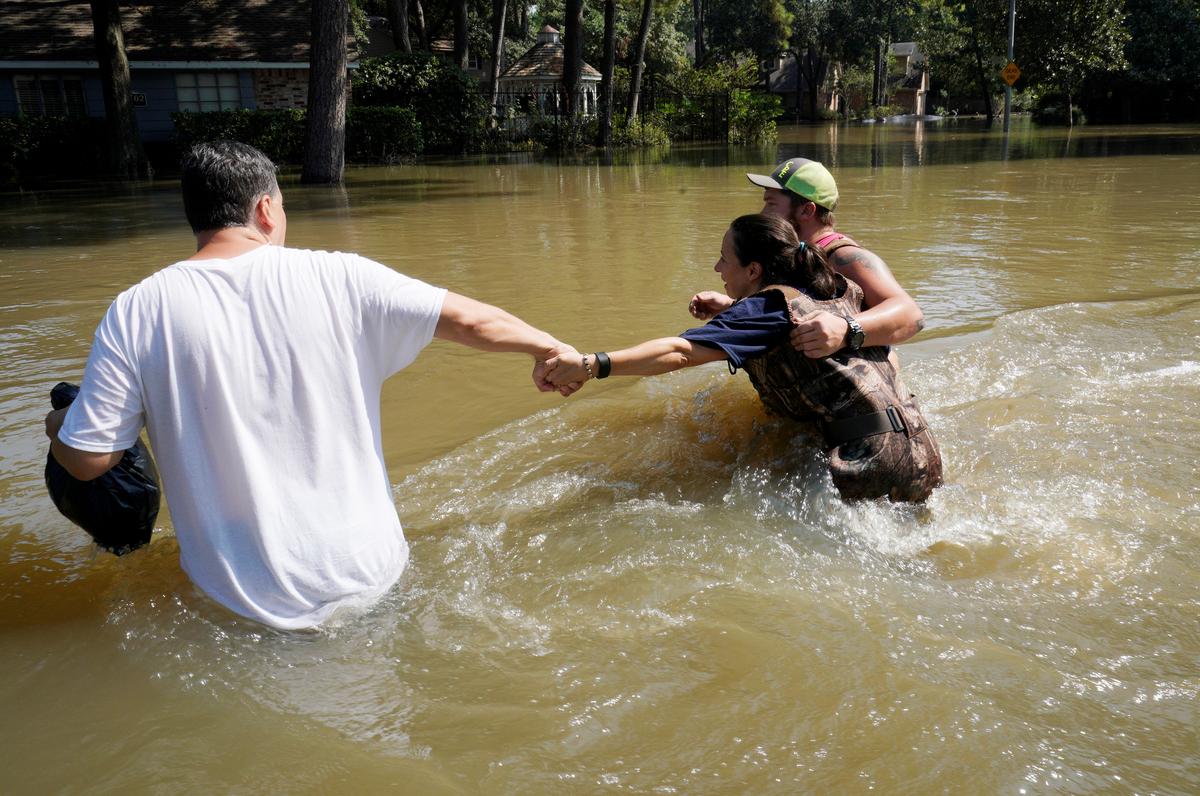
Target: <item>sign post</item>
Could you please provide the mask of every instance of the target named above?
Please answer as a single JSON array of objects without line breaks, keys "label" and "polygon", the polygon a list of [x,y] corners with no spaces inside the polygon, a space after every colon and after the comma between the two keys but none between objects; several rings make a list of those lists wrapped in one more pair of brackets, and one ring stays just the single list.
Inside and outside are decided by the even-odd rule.
[{"label": "sign post", "polygon": [[1007,64],[1002,71],[1002,76],[1006,83],[1004,118],[1004,132],[1008,132],[1010,128],[1010,119],[1012,99],[1012,86],[1020,75],[1020,71],[1014,61],[1015,25],[1015,10],[1016,0],[1010,0],[1009,19]]}]

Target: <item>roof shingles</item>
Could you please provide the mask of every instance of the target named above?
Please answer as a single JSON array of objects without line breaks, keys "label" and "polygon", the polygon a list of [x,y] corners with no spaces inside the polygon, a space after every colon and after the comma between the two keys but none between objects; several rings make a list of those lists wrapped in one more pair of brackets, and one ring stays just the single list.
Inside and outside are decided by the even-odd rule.
[{"label": "roof shingles", "polygon": [[[564,48],[561,43],[546,41],[538,43],[509,66],[501,76],[501,80],[538,79],[559,79],[563,76]],[[601,79],[600,72],[584,62],[582,69],[582,77],[596,79]]]},{"label": "roof shingles", "polygon": [[[310,0],[137,0],[122,9],[122,25],[128,58],[132,61],[248,61],[286,63],[307,63],[309,50]],[[0,63],[6,60],[94,61],[96,57],[89,3],[57,0],[0,0]]]}]

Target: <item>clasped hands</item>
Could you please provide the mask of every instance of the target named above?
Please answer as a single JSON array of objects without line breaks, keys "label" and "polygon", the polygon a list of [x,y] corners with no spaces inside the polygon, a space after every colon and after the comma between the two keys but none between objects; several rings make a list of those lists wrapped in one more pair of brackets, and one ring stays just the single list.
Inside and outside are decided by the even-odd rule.
[{"label": "clasped hands", "polygon": [[588,380],[588,374],[583,366],[583,357],[574,347],[560,343],[535,359],[532,377],[537,389],[544,392],[557,391],[564,397],[568,397],[580,389],[584,381]]}]

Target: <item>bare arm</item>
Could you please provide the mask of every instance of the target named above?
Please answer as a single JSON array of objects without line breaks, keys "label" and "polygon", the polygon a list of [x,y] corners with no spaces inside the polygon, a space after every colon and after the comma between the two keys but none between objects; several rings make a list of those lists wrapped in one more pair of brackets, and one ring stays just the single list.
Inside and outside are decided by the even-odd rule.
[{"label": "bare arm", "polygon": [[855,316],[866,334],[866,345],[872,346],[897,344],[910,339],[924,327],[924,316],[919,306],[897,281],[884,261],[874,253],[859,247],[847,246],[835,251],[831,258],[831,265],[844,276],[856,282],[863,290],[866,310]]},{"label": "bare arm", "polygon": [[[630,376],[656,375],[702,364],[727,359],[725,352],[718,348],[697,344],[680,337],[668,337],[651,340],[629,348],[607,353],[611,361],[611,375]],[[582,362],[584,356],[574,352],[568,352],[547,360],[546,380],[553,384],[581,383],[590,377]],[[595,356],[587,355],[592,375],[596,374],[598,367]]]},{"label": "bare arm", "polygon": [[[924,328],[924,316],[918,305],[896,280],[882,259],[868,250],[853,246],[845,246],[832,253],[830,261],[836,271],[860,285],[864,293],[865,310],[854,316],[865,332],[865,347],[897,344],[908,340]],[[810,357],[818,358],[832,355],[843,347],[847,338],[848,324],[845,318],[820,310],[797,319],[790,338],[793,346]]]},{"label": "bare arm", "polygon": [[447,293],[435,331],[436,338],[453,342],[486,351],[525,353],[543,360],[565,345],[550,335],[536,328],[502,309],[453,293]]},{"label": "bare arm", "polygon": [[574,348],[501,309],[449,291],[444,299],[441,313],[434,334],[436,338],[491,352],[527,353],[534,358],[533,380],[540,391],[557,390],[565,396],[578,389],[578,384],[553,385],[545,379],[545,360],[562,353],[574,352]]},{"label": "bare arm", "polygon": [[51,440],[51,452],[55,459],[73,477],[81,481],[91,481],[103,475],[118,463],[124,455],[124,451],[104,453],[93,453],[72,448],[59,440],[58,435],[68,410],[64,408],[49,412],[45,419],[46,433]]}]

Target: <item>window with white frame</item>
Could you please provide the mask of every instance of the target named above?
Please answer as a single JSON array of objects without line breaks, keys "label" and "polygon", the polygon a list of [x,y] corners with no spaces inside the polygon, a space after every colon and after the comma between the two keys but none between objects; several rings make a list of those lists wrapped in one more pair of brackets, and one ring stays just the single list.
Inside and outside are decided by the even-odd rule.
[{"label": "window with white frame", "polygon": [[28,116],[83,116],[87,114],[82,81],[81,77],[73,76],[41,75],[18,75],[13,78],[20,114]]},{"label": "window with white frame", "polygon": [[217,72],[175,73],[178,105],[181,111],[203,112],[241,108],[241,102],[238,72]]}]

